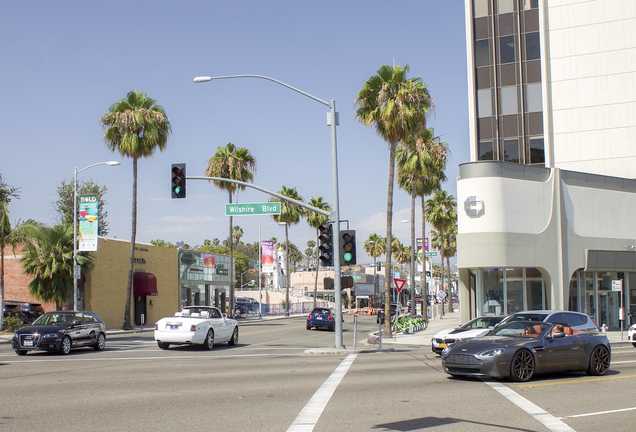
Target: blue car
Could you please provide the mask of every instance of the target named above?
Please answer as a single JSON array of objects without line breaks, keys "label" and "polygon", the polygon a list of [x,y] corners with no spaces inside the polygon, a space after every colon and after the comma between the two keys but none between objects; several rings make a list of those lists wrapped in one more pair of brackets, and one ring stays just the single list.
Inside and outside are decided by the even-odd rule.
[{"label": "blue car", "polygon": [[335,331],[335,310],[330,308],[324,308],[318,307],[314,308],[307,318],[307,322],[306,326],[307,330],[311,330],[312,327],[319,328],[326,328],[330,331]]}]

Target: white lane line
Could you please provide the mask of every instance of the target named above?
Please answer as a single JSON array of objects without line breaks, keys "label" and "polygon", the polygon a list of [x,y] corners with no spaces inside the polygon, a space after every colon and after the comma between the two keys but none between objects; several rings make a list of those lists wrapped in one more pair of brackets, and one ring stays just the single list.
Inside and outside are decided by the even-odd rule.
[{"label": "white lane line", "polygon": [[520,395],[509,388],[500,383],[483,379],[482,381],[488,385],[507,399],[529,414],[551,431],[556,432],[576,432],[572,428],[562,421]]},{"label": "white lane line", "polygon": [[345,358],[331,375],[315,393],[298,415],[291,425],[286,432],[312,432],[325,407],[358,354],[350,354]]},{"label": "white lane line", "polygon": [[636,407],[631,407],[633,408],[628,408],[612,410],[589,413],[559,417],[559,419],[575,418],[606,414],[636,410]]}]

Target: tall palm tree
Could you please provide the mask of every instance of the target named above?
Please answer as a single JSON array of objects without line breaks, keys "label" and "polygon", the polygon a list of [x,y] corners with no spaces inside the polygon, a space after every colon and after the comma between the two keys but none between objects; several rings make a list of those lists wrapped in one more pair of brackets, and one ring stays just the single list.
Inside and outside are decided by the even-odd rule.
[{"label": "tall palm tree", "polygon": [[130,91],[126,97],[111,105],[108,112],[101,117],[100,122],[105,131],[104,139],[107,146],[112,152],[118,152],[123,156],[132,158],[133,164],[132,219],[132,228],[129,263],[125,310],[123,324],[123,329],[132,329],[131,310],[131,303],[137,219],[137,163],[139,158],[152,156],[158,148],[162,152],[167,146],[168,136],[171,132],[171,124],[162,106],[156,104],[156,100],[147,97],[145,92]]},{"label": "tall palm tree", "polygon": [[244,233],[243,229],[239,226],[237,225],[233,227],[232,232],[232,236],[235,247],[238,244]]},{"label": "tall palm tree", "polygon": [[[426,119],[433,102],[426,87],[420,78],[407,79],[408,65],[404,67],[383,65],[378,69],[377,73],[369,78],[358,93],[355,102],[356,110],[355,115],[361,123],[367,126],[374,126],[377,132],[387,143],[389,147],[389,171],[387,201],[387,224],[386,247],[387,265],[385,271],[385,297],[390,299],[391,277],[391,255],[393,193],[395,164],[395,154],[398,143],[405,140],[415,132],[426,127]],[[387,336],[391,334],[390,320],[385,320],[385,325],[383,331]],[[385,316],[390,316],[390,303],[385,301]]]},{"label": "tall palm tree", "polygon": [[[434,227],[439,235],[439,242],[440,254],[443,255],[445,232],[457,219],[456,206],[455,198],[451,195],[447,195],[446,191],[437,191],[435,195],[426,202],[426,218]],[[442,274],[444,274],[444,262],[442,258],[441,262],[442,268]],[[450,291],[447,287],[446,293],[448,297],[450,295]],[[442,290],[444,289],[443,278],[442,276]]]},{"label": "tall palm tree", "polygon": [[[425,239],[425,228],[424,197],[441,188],[441,183],[447,179],[444,173],[448,152],[448,144],[441,142],[435,135],[432,127],[419,131],[411,136],[396,149],[396,156],[398,171],[398,185],[411,194],[411,215],[410,219],[411,235],[411,252],[410,286],[415,287],[415,196],[422,196],[422,239]],[[427,295],[428,289],[425,274],[425,256],[422,256],[423,270],[423,295]],[[414,288],[411,292],[411,302],[415,305],[415,291]],[[411,307],[411,315],[415,315],[416,309]],[[427,312],[423,310],[425,317]]]},{"label": "tall palm tree", "polygon": [[[225,178],[238,181],[247,182],[252,182],[256,169],[256,161],[248,149],[242,147],[238,148],[229,141],[225,147],[219,146],[215,154],[209,159],[208,164],[205,170],[205,175],[209,177]],[[229,242],[230,254],[229,277],[230,285],[229,306],[230,316],[233,317],[235,309],[235,291],[233,249],[233,217],[229,216]],[[235,183],[219,181],[212,181],[217,187],[228,192],[229,203],[233,203],[232,196],[242,190],[245,190],[246,186]]]},{"label": "tall palm tree", "polygon": [[[306,216],[308,225],[316,230],[316,244],[319,244],[319,237],[320,233],[318,228],[328,222],[329,217],[313,211],[307,211]],[[327,211],[331,211],[331,207],[328,203],[324,202],[320,195],[316,198],[312,197],[309,203],[312,206]],[[316,307],[317,297],[318,274],[319,272],[320,260],[315,260],[316,264],[316,271],[314,291],[314,307]]]},{"label": "tall palm tree", "polygon": [[[290,249],[289,244],[288,229],[290,225],[296,225],[305,214],[304,208],[296,204],[276,197],[271,197],[270,202],[281,202],[281,213],[278,215],[272,215],[273,219],[277,222],[285,222],[285,227],[286,275],[286,290],[285,311],[285,315],[289,316],[289,290],[291,281],[289,269]],[[288,188],[283,185],[282,190],[278,192],[279,194],[292,199],[303,202],[303,198],[298,193],[295,188]]]},{"label": "tall palm tree", "polygon": [[365,240],[364,247],[365,252],[369,255],[374,258],[374,284],[376,283],[377,275],[377,258],[385,253],[386,247],[386,242],[384,238],[378,234],[373,233]]},{"label": "tall palm tree", "polygon": [[[32,242],[27,242],[21,260],[25,273],[34,277],[29,283],[30,294],[44,302],[55,301],[57,310],[61,310],[61,308],[73,294],[74,281],[73,276],[73,226],[69,224],[61,224],[51,227],[41,227],[36,231]],[[92,260],[94,256],[87,252],[79,252],[77,256],[77,262],[84,274],[94,267]]]}]

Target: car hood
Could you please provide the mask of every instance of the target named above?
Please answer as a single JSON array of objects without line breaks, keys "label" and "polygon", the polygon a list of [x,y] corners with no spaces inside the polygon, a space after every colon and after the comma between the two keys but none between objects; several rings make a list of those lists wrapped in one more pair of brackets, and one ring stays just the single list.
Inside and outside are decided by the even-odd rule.
[{"label": "car hood", "polygon": [[458,329],[462,331],[453,331],[448,334],[449,337],[454,337],[458,339],[462,339],[473,338],[478,337],[484,335],[490,331],[490,329],[485,329]]},{"label": "car hood", "polygon": [[442,338],[446,336],[455,330],[455,328],[449,328],[440,331],[433,336],[433,338]]},{"label": "car hood", "polygon": [[507,348],[511,347],[516,348],[522,346],[541,346],[541,339],[535,338],[524,338],[501,336],[485,336],[477,339],[472,339],[464,341],[460,341],[451,345],[450,352],[454,354],[477,354],[485,350],[501,348]]},{"label": "car hood", "polygon": [[72,326],[68,325],[59,326],[61,325],[38,325],[34,326],[30,326],[17,330],[15,333],[19,335],[24,334],[29,334],[36,333],[41,334],[52,333],[61,331],[69,329]]}]

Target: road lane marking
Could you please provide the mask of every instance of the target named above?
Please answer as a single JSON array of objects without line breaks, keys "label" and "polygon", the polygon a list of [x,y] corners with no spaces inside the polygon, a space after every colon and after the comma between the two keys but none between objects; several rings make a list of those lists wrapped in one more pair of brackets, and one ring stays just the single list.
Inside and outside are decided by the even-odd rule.
[{"label": "road lane marking", "polygon": [[628,408],[612,410],[589,413],[574,415],[559,417],[559,419],[576,418],[580,417],[584,417],[598,415],[609,414],[613,413],[629,411],[636,410],[636,407],[630,407],[632,408]]},{"label": "road lane marking", "polygon": [[528,400],[511,389],[498,382],[485,379],[482,379],[482,381],[510,401],[529,414],[535,419],[541,423],[552,432],[576,432],[572,428],[562,421]]},{"label": "road lane marking", "polygon": [[350,354],[343,360],[331,375],[315,393],[298,415],[291,425],[286,432],[312,432],[325,407],[358,354]]},{"label": "road lane marking", "polygon": [[586,378],[567,380],[562,380],[554,382],[541,382],[522,384],[515,384],[511,387],[528,388],[548,386],[554,385],[573,384],[591,382],[605,380],[623,379],[630,378],[635,378],[636,375],[621,375],[617,376],[609,376]]}]

